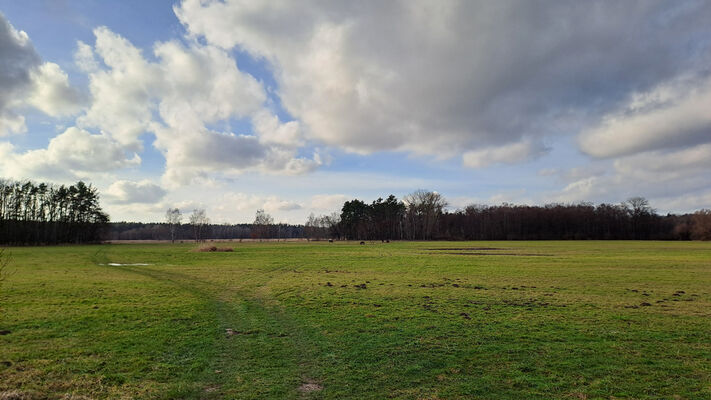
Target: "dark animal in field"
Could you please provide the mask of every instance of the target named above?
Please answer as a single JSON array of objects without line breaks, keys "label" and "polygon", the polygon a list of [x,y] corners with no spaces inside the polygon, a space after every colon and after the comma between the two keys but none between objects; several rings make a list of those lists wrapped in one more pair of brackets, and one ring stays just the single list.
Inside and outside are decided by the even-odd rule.
[{"label": "dark animal in field", "polygon": [[333,243],[333,239],[329,239],[328,241],[329,243]]},{"label": "dark animal in field", "polygon": [[361,240],[360,245],[365,245],[365,243],[366,242],[362,241]]}]

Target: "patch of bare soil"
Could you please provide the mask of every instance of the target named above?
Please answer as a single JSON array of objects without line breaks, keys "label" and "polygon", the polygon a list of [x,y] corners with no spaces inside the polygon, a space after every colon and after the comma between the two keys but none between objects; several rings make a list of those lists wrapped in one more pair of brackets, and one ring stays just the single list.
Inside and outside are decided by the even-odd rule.
[{"label": "patch of bare soil", "polygon": [[226,328],[225,331],[226,337],[229,337],[237,335],[251,335],[256,333],[259,331],[238,331],[231,328]]},{"label": "patch of bare soil", "polygon": [[323,386],[317,383],[313,382],[306,382],[299,386],[298,390],[303,393],[308,393],[316,391],[319,391],[323,389]]},{"label": "patch of bare soil", "polygon": [[199,252],[233,252],[234,250],[233,248],[227,247],[208,246],[204,246],[199,248],[194,250],[194,251]]},{"label": "patch of bare soil", "polygon": [[17,390],[9,390],[11,391],[6,391],[0,392],[0,400],[22,400],[31,399],[31,396],[23,392],[21,392]]}]

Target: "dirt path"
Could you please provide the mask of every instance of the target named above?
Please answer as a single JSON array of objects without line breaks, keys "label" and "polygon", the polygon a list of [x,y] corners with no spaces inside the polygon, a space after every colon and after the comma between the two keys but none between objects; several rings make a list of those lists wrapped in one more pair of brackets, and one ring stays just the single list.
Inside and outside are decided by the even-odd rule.
[{"label": "dirt path", "polygon": [[252,394],[255,384],[260,384],[259,395],[264,397],[299,398],[309,397],[322,389],[316,358],[317,346],[313,337],[301,324],[291,318],[278,304],[261,290],[253,292],[238,288],[224,286],[183,273],[165,270],[151,266],[123,266],[113,267],[165,283],[208,302],[213,310],[219,324],[214,331],[204,333],[216,336],[216,355],[212,367],[213,373],[208,373],[202,383],[205,389],[204,398],[222,398],[228,395],[238,395],[247,390]]}]

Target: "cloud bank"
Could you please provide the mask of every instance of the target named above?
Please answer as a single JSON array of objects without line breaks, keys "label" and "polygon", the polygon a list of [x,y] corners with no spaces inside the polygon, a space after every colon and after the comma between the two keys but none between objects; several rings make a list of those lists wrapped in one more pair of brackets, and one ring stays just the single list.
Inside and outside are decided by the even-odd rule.
[{"label": "cloud bank", "polygon": [[[545,155],[540,144],[543,137],[582,132],[581,149],[596,158],[652,149],[670,143],[669,137],[681,127],[684,136],[708,135],[707,92],[695,93],[690,87],[679,88],[678,101],[655,113],[632,117],[625,113],[626,102],[632,94],[648,92],[681,76],[695,73],[695,81],[708,74],[711,9],[707,3],[694,1],[598,2],[543,4],[533,1],[406,1],[357,3],[342,1],[331,2],[211,1],[185,0],[175,8],[175,13],[191,34],[224,49],[238,48],[271,62],[278,82],[280,98],[289,112],[302,122],[307,135],[331,145],[363,153],[386,150],[397,150],[441,156],[463,155],[463,165],[477,168],[496,163],[514,163]],[[619,143],[610,143],[616,136],[624,136]]]}]

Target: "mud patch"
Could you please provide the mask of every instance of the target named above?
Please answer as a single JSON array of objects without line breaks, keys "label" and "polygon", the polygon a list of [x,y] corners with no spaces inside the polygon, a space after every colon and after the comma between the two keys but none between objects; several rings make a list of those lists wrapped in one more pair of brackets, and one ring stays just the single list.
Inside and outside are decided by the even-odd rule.
[{"label": "mud patch", "polygon": [[207,247],[201,247],[197,249],[196,249],[192,251],[199,252],[233,252],[234,250],[233,248],[229,247],[228,247],[227,247],[205,246]]}]

